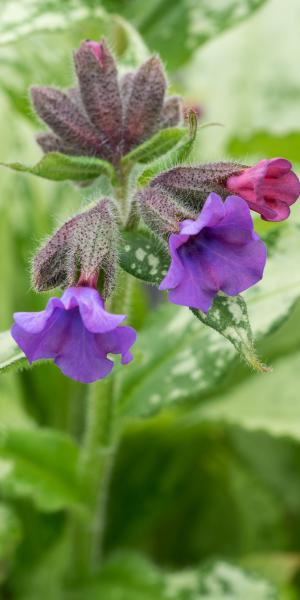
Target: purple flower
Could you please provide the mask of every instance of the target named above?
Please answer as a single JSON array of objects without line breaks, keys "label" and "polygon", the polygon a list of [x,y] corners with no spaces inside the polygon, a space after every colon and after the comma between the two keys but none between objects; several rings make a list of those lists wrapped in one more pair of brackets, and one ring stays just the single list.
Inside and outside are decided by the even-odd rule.
[{"label": "purple flower", "polygon": [[281,158],[274,158],[269,160],[262,160],[253,167],[246,168],[238,174],[231,175],[226,182],[226,186],[231,192],[236,193],[246,200],[251,209],[261,214],[263,219],[269,221],[281,221],[287,219],[290,213],[290,207],[297,199],[300,194],[300,183],[298,178],[292,170],[292,165],[288,160]]},{"label": "purple flower", "polygon": [[208,311],[216,294],[221,290],[230,296],[234,296],[250,287],[261,279],[266,261],[266,247],[254,231],[249,208],[244,200],[236,196],[228,196],[224,203],[217,194],[211,193],[208,197],[202,210],[196,220],[187,219],[181,222],[179,233],[171,234],[169,241],[169,246],[171,257],[171,264],[166,276],[160,284],[160,290],[170,289],[169,300],[174,303],[200,309],[204,312]]},{"label": "purple flower", "polygon": [[12,328],[11,334],[31,363],[36,360],[45,359],[52,359],[65,375],[83,383],[90,383],[103,378],[111,372],[114,363],[106,357],[108,353],[121,354],[121,364],[128,364],[133,359],[130,349],[136,339],[136,333],[133,328],[125,326],[119,327],[120,323],[125,319],[125,315],[116,315],[109,313],[105,310],[103,301],[97,290],[89,287],[71,287],[66,290],[61,298],[51,298],[45,310],[36,313],[20,312],[14,314],[15,323]]}]

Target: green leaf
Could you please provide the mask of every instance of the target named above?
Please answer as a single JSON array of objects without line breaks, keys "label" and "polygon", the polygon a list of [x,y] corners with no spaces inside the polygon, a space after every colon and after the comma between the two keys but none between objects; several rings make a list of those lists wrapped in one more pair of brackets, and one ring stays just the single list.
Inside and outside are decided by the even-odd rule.
[{"label": "green leaf", "polygon": [[186,135],[186,129],[181,128],[170,127],[161,130],[148,140],[134,149],[122,158],[122,163],[125,164],[132,162],[147,163],[170,151],[173,147],[177,145],[182,138]]},{"label": "green leaf", "polygon": [[279,600],[276,590],[268,581],[249,573],[234,565],[221,561],[213,563],[198,569],[189,569],[173,573],[165,573],[144,559],[137,556],[127,554],[113,559],[104,565],[101,574],[92,578],[84,585],[78,585],[66,596],[75,600],[82,600],[88,597],[91,600],[98,599],[102,596],[106,600],[113,600],[119,598],[123,600],[241,600]]},{"label": "green leaf", "polygon": [[219,294],[215,298],[213,305],[207,314],[197,309],[191,309],[194,315],[206,325],[213,328],[230,341],[238,352],[240,357],[243,357],[250,366],[258,371],[265,372],[269,370],[258,359],[256,354],[251,326],[249,320],[246,302],[241,296],[231,297]]},{"label": "green leaf", "polygon": [[157,285],[161,282],[169,267],[170,260],[168,252],[159,239],[147,232],[141,232],[125,231],[122,235],[122,245],[119,252],[119,261],[122,268],[127,272],[137,278],[149,283]]},{"label": "green leaf", "polygon": [[80,181],[89,181],[101,175],[105,175],[112,179],[114,176],[114,170],[111,164],[101,159],[81,156],[70,156],[56,152],[52,152],[43,156],[41,160],[33,167],[27,166],[21,163],[0,163],[1,165],[17,171],[33,174],[40,177],[55,181],[63,181],[67,180]]},{"label": "green leaf", "polygon": [[122,385],[118,406],[119,415],[136,416],[148,416],[165,408],[170,408],[180,402],[208,393],[227,372],[236,354],[234,348],[218,333],[200,323],[187,307],[180,307],[170,304],[164,304],[151,315],[147,324],[139,334],[134,350],[136,359],[120,373]]},{"label": "green leaf", "polygon": [[150,167],[142,171],[138,178],[138,186],[145,186],[160,172],[182,163],[187,159],[193,148],[196,139],[197,131],[197,118],[194,112],[190,112],[189,117],[189,133],[182,138],[180,143],[167,154],[167,156],[154,162]]},{"label": "green leaf", "polygon": [[236,137],[230,139],[227,146],[227,151],[230,156],[240,158],[241,156],[250,155],[257,156],[261,158],[267,157],[270,158],[275,158],[279,156],[284,156],[289,158],[289,160],[299,162],[299,155],[300,135],[299,131],[290,132],[285,134],[278,135],[270,133],[266,131],[260,131],[242,138]]},{"label": "green leaf", "polygon": [[42,4],[37,0],[23,0],[21,5],[16,2],[4,1],[0,31],[0,44],[6,44],[14,42],[20,38],[41,31],[54,31],[67,29],[72,22],[80,21],[87,17],[93,12],[95,17],[101,18],[106,13],[99,7],[96,11],[92,11],[92,2],[81,0],[67,0],[63,4],[57,0],[48,0],[46,4]]},{"label": "green leaf", "polygon": [[210,39],[244,19],[248,18],[254,11],[264,4],[265,0],[227,0],[223,3],[204,0],[197,2],[191,2],[187,0],[152,0],[146,5],[137,0],[129,0],[125,3],[120,0],[105,0],[105,6],[114,12],[118,12],[122,14],[135,25],[142,35],[150,48],[159,52],[167,64],[169,70],[176,69],[187,61],[198,48]]},{"label": "green leaf", "polygon": [[[20,521],[12,507],[9,506],[1,502],[0,507],[0,553],[1,567],[3,562],[13,554],[15,549],[21,540],[22,534],[21,524]],[[0,568],[0,582],[1,580],[1,570]]]},{"label": "green leaf", "polygon": [[295,375],[299,370],[300,353],[299,352],[276,361],[274,372],[264,379],[263,389],[260,375],[254,376],[232,389],[227,393],[204,404],[190,416],[192,422],[218,422],[230,425],[236,425],[248,430],[264,431],[274,436],[283,436],[292,438],[300,441],[300,410],[298,380]]},{"label": "green leaf", "polygon": [[80,487],[78,473],[78,462],[79,452],[77,447],[69,436],[65,434],[45,429],[41,430],[32,428],[26,429],[2,429],[0,437],[0,452],[1,466],[0,481],[2,492],[6,495],[13,498],[31,498],[40,510],[51,511],[62,509],[68,507],[82,507],[84,503],[84,494]]},{"label": "green leaf", "polygon": [[11,336],[10,331],[0,332],[0,373],[2,373],[12,369],[25,368],[23,367],[30,366],[25,356]]}]

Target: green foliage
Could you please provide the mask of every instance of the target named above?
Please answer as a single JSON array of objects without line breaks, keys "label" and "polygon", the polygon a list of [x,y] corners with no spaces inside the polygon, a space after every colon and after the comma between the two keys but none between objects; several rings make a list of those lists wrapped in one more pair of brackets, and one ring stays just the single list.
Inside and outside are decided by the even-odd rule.
[{"label": "green foliage", "polygon": [[0,508],[0,580],[1,583],[6,577],[10,566],[10,562],[22,537],[22,529],[20,521],[14,509],[8,505],[1,503]]},{"label": "green foliage", "polygon": [[127,272],[137,278],[149,283],[158,285],[162,280],[168,269],[170,261],[169,255],[167,249],[159,239],[147,232],[138,232],[124,231],[123,238],[119,258],[121,267]]},{"label": "green foliage", "polygon": [[41,430],[30,428],[21,430],[7,429],[1,430],[0,443],[1,475],[1,487],[6,496],[12,498],[23,498],[30,497],[41,510],[49,511],[58,510],[67,507],[80,507],[83,503],[84,496],[79,484],[78,471],[78,449],[69,437],[65,434],[49,430]]},{"label": "green foliage", "polygon": [[82,600],[87,597],[92,600],[97,599],[102,596],[109,600],[120,598],[124,600],[138,600],[142,598],[146,600],[214,600],[218,599],[237,600],[244,600],[254,598],[258,600],[279,600],[278,595],[272,585],[260,578],[252,575],[233,565],[221,561],[210,564],[199,569],[192,569],[176,573],[164,573],[143,559],[133,555],[121,555],[107,563],[104,567],[100,576],[93,579],[81,588],[77,586],[67,597],[76,600]]},{"label": "green foliage", "polygon": [[255,370],[264,371],[268,369],[258,361],[254,347],[253,336],[248,316],[247,306],[245,301],[241,296],[231,297],[219,294],[215,299],[212,307],[206,315],[201,311],[192,308],[193,314],[205,324],[214,329],[220,333],[233,344],[240,356],[244,358]]},{"label": "green foliage", "polygon": [[139,146],[123,157],[122,162],[125,165],[130,162],[147,163],[170,151],[175,146],[176,146],[185,135],[187,131],[183,128],[177,128],[173,127],[173,128],[162,129],[151,138]]},{"label": "green foliage", "polygon": [[32,174],[47,179],[55,181],[63,181],[67,180],[80,181],[89,181],[104,174],[110,178],[114,178],[114,170],[111,164],[103,160],[96,158],[72,156],[68,156],[57,152],[52,152],[45,155],[35,166],[31,167],[18,163],[0,164],[14,170]]},{"label": "green foliage", "polygon": [[28,366],[28,362],[23,353],[14,341],[11,336],[10,331],[0,333],[0,372],[4,372],[12,368],[22,368]]},{"label": "green foliage", "polygon": [[250,136],[243,138],[236,137],[229,140],[227,147],[229,154],[234,157],[240,157],[246,154],[264,158],[266,156],[269,158],[281,156],[288,156],[289,160],[299,162],[299,153],[300,133],[297,131],[284,134],[275,135],[266,131],[260,131],[262,132],[257,132]]},{"label": "green foliage", "polygon": [[166,61],[170,70],[177,68],[187,61],[200,46],[224,30],[229,28],[241,20],[248,17],[257,9],[264,4],[264,0],[229,0],[224,5],[214,2],[203,0],[193,4],[187,0],[179,0],[175,3],[171,0],[152,0],[146,7],[137,0],[131,0],[124,4],[121,0],[105,0],[105,6],[115,12],[120,12],[135,25],[151,48],[159,52]]},{"label": "green foliage", "polygon": [[182,163],[186,161],[192,151],[196,139],[197,131],[197,117],[192,111],[189,116],[189,131],[181,140],[164,158],[154,161],[152,165],[142,171],[138,178],[138,186],[146,186],[154,177],[162,171]]}]

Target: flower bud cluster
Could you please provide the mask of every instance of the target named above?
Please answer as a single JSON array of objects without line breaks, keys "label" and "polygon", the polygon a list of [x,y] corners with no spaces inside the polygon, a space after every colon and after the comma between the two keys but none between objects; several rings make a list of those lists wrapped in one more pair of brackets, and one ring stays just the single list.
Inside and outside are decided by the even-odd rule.
[{"label": "flower bud cluster", "polygon": [[163,128],[176,126],[182,119],[182,100],[176,96],[165,98],[167,84],[163,67],[159,58],[155,55],[148,60],[137,70],[119,77],[116,63],[105,40],[100,42],[84,41],[74,55],[74,60],[78,86],[63,91],[52,87],[31,87],[31,93],[33,106],[38,115],[51,129],[53,133],[42,133],[37,136],[37,141],[45,153],[56,151],[71,155],[94,156],[107,160],[117,166],[122,156]]}]

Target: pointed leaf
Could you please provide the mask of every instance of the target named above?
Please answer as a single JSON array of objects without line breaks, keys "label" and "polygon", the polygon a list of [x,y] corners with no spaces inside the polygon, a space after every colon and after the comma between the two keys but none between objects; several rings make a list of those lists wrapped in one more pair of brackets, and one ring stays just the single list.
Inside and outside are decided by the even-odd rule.
[{"label": "pointed leaf", "polygon": [[120,264],[123,269],[135,277],[149,283],[158,285],[162,280],[168,269],[170,261],[169,255],[167,250],[159,239],[147,232],[133,232],[129,231],[123,233],[123,242],[120,250],[119,257]]},{"label": "pointed leaf", "polygon": [[123,157],[122,161],[123,165],[132,162],[147,163],[170,151],[175,146],[179,143],[186,134],[186,130],[182,128],[169,127],[161,130],[148,140],[139,146]]},{"label": "pointed leaf", "polygon": [[84,495],[80,486],[78,474],[78,462],[79,452],[77,447],[68,435],[50,430],[29,429],[6,429],[1,432],[0,441],[0,452],[1,466],[0,481],[1,487],[5,494],[13,498],[31,498],[41,510],[49,511],[58,510],[69,506],[78,507],[84,504]]},{"label": "pointed leaf", "polygon": [[197,118],[194,112],[191,112],[189,116],[189,134],[181,138],[181,142],[177,144],[177,146],[170,151],[165,158],[155,161],[152,166],[142,171],[138,178],[138,185],[142,187],[146,185],[157,175],[164,170],[165,170],[182,163],[187,159],[192,150],[197,134]]},{"label": "pointed leaf", "polygon": [[11,336],[10,331],[0,333],[0,373],[5,372],[11,369],[23,368],[30,365],[29,364],[24,354],[17,345]]},{"label": "pointed leaf", "polygon": [[255,350],[253,336],[249,320],[246,302],[241,296],[231,297],[219,294],[215,298],[213,305],[207,314],[197,309],[191,309],[194,315],[205,324],[214,329],[230,341],[238,352],[241,358],[244,358],[248,364],[256,370],[264,372],[270,370],[258,361]]},{"label": "pointed leaf", "polygon": [[14,170],[32,174],[44,178],[55,181],[63,181],[67,180],[80,181],[89,181],[101,175],[105,175],[112,179],[114,175],[114,170],[111,164],[101,159],[95,158],[76,156],[70,156],[55,152],[47,153],[36,165],[31,167],[20,163],[0,163],[2,165]]}]

